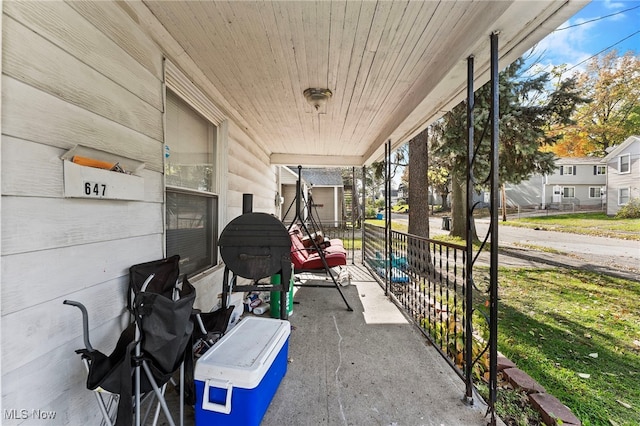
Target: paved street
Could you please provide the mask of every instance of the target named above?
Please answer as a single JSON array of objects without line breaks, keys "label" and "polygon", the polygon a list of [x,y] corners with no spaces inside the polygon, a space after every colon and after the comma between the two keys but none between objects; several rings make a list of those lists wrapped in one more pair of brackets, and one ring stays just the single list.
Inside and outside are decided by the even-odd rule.
[{"label": "paved street", "polygon": [[[501,264],[509,264],[514,262],[504,257],[509,256],[531,261],[538,260],[543,263],[585,268],[604,272],[609,271],[619,271],[621,276],[634,279],[640,280],[640,241],[582,235],[552,231],[513,227],[500,223],[498,232],[499,244],[501,251]],[[441,217],[430,217],[430,231],[432,235],[445,234],[449,232],[441,229],[442,221]],[[476,228],[480,239],[488,232],[489,224],[489,219],[476,219]],[[392,220],[408,224],[408,215],[394,214]],[[558,252],[553,253],[536,250],[534,248],[548,248]]]}]

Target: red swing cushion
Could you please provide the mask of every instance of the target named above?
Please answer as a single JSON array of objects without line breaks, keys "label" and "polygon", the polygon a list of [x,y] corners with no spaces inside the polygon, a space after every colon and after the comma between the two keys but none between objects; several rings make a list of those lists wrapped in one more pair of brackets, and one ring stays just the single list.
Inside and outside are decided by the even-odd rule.
[{"label": "red swing cushion", "polygon": [[[290,232],[291,242],[291,260],[294,266],[294,270],[298,271],[305,270],[320,270],[325,268],[320,254],[313,248],[305,248],[298,234],[294,232]],[[326,260],[328,267],[330,267],[346,265],[346,251],[342,245],[332,245],[322,250]]]}]

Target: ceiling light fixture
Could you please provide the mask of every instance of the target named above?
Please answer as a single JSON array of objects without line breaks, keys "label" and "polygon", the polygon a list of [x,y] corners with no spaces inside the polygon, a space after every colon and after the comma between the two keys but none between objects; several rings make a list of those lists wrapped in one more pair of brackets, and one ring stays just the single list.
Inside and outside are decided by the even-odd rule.
[{"label": "ceiling light fixture", "polygon": [[309,88],[304,90],[303,94],[308,103],[313,106],[317,112],[327,101],[332,95],[331,90],[324,88]]}]

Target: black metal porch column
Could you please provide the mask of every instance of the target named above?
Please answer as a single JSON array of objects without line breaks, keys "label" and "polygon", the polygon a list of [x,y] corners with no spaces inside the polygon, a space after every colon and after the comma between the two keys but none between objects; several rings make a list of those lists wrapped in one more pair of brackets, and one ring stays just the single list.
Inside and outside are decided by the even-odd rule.
[{"label": "black metal porch column", "polygon": [[473,166],[475,158],[474,139],[474,64],[474,57],[470,56],[467,60],[467,168],[466,208],[466,253],[465,266],[466,270],[465,317],[465,383],[466,387],[465,396],[465,402],[471,405],[473,404],[473,354],[471,349],[473,345],[473,269],[474,258],[473,249],[472,221],[474,208],[473,201],[473,189],[474,177]]},{"label": "black metal porch column", "polygon": [[384,168],[385,207],[384,212],[385,233],[384,246],[385,244],[384,251],[385,275],[385,296],[388,296],[389,288],[391,279],[390,278],[391,274],[390,263],[390,228],[388,220],[389,212],[387,209],[387,200],[389,196],[388,189],[388,184],[390,179],[389,172],[390,159],[389,144],[385,143]]},{"label": "black metal porch column", "polygon": [[489,388],[491,417],[491,425],[496,425],[495,406],[497,394],[497,344],[498,322],[498,232],[499,158],[499,81],[498,54],[498,32],[493,32],[491,36],[491,177],[490,181],[491,189],[490,210],[491,216],[490,221],[491,237],[490,260],[490,340],[489,344],[490,370]]},{"label": "black metal porch column", "polygon": [[[355,230],[356,218],[358,213],[356,210],[357,206],[356,199],[357,201],[356,182],[356,175],[355,168],[353,165],[352,170],[352,175],[351,198],[351,229],[352,227],[351,237],[352,265],[356,264],[355,263]],[[345,196],[343,188],[343,201]]]},{"label": "black metal porch column", "polygon": [[387,145],[388,158],[387,161],[387,184],[385,200],[386,211],[385,214],[385,220],[387,225],[388,245],[387,252],[388,250],[388,260],[389,264],[388,269],[388,287],[391,287],[393,266],[392,259],[392,252],[393,248],[392,239],[392,229],[391,222],[392,224],[391,211],[391,194],[392,180],[391,171],[392,147],[391,140],[388,140]]},{"label": "black metal porch column", "polygon": [[361,250],[362,264],[365,265],[365,247],[366,243],[365,232],[366,207],[366,166],[362,166],[362,211],[361,234],[362,246]]}]

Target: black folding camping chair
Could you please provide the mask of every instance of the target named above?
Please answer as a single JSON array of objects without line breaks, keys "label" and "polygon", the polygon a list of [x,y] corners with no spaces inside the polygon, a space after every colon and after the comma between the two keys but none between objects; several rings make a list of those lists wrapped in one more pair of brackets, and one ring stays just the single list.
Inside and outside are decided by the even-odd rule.
[{"label": "black folding camping chair", "polygon": [[[180,425],[183,421],[185,385],[184,375],[185,363],[192,363],[191,348],[191,337],[193,329],[192,314],[195,290],[185,277],[179,281],[179,255],[168,258],[132,266],[130,272],[128,307],[131,313],[132,320],[122,333],[113,352],[108,356],[93,348],[89,340],[88,313],[81,303],[67,300],[63,303],[81,308],[83,316],[83,329],[85,348],[78,351],[88,371],[87,388],[95,392],[105,425],[131,425],[134,420],[137,426],[145,423],[152,407],[156,406],[154,425],[162,408],[169,425],[176,425],[164,398],[165,387],[176,371],[180,370]],[[141,402],[149,400],[145,416],[141,415]],[[191,364],[186,369],[192,370]]]}]

